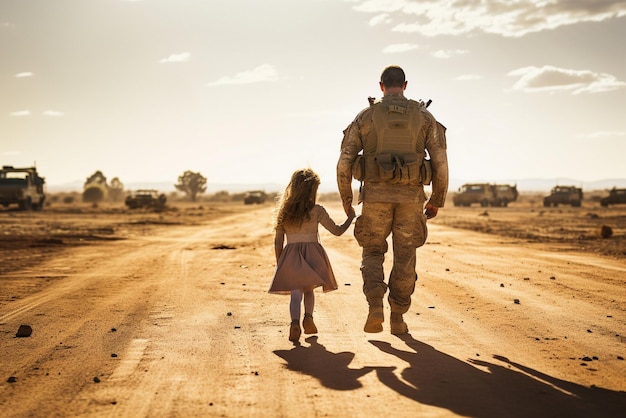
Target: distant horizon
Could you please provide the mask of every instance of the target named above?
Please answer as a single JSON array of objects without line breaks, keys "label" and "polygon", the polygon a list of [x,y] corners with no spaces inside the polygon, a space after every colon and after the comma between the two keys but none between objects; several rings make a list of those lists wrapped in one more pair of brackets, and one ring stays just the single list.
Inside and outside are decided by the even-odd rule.
[{"label": "distant horizon", "polygon": [[[475,183],[508,184],[517,186],[519,192],[531,192],[548,191],[556,185],[571,185],[592,191],[609,190],[614,187],[619,188],[626,188],[626,177],[624,178],[611,178],[589,181],[567,178],[530,178],[514,180],[505,180],[492,181],[483,179],[473,180],[450,179],[448,192],[454,192],[464,184]],[[224,191],[231,193],[239,193],[251,190],[263,190],[268,193],[279,192],[285,185],[276,182],[260,183],[215,183],[207,182],[207,193],[213,193]],[[122,181],[126,192],[142,189],[156,189],[164,193],[177,192],[174,186],[175,182],[161,181],[149,181],[127,182]],[[76,192],[82,192],[84,181],[76,180],[76,181],[62,184],[56,183],[46,183],[46,188],[49,193]],[[336,191],[336,184],[329,185],[322,183],[319,188],[320,193],[331,193]],[[358,189],[358,183],[354,181],[354,189]],[[428,191],[431,186],[425,186]]]}]

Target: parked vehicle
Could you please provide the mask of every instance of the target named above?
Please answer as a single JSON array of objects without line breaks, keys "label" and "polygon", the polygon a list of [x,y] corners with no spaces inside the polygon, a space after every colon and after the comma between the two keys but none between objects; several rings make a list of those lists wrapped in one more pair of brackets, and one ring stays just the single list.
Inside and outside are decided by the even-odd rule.
[{"label": "parked vehicle", "polygon": [[609,196],[602,198],[600,201],[601,206],[606,207],[612,204],[626,204],[626,189],[618,189],[614,187],[614,188],[609,191]]},{"label": "parked vehicle", "polygon": [[131,194],[126,197],[125,201],[125,205],[130,209],[146,208],[155,209],[164,209],[166,201],[166,196],[163,194],[159,194],[157,190],[151,189],[140,189]]},{"label": "parked vehicle", "polygon": [[244,204],[248,205],[249,204],[263,204],[265,201],[267,197],[266,193],[264,191],[256,190],[255,191],[251,191],[247,192],[246,193],[244,197]]},{"label": "parked vehicle", "polygon": [[518,194],[516,186],[517,185],[480,183],[469,183],[461,186],[458,192],[453,198],[453,202],[454,206],[470,206],[476,203],[484,207],[489,206],[508,206],[508,203],[517,200]]},{"label": "parked vehicle", "polygon": [[20,210],[39,210],[43,208],[45,199],[44,185],[45,181],[44,178],[39,176],[35,167],[21,168],[16,168],[4,165],[0,171],[0,203],[5,207],[14,204],[18,205]]},{"label": "parked vehicle", "polygon": [[551,191],[550,195],[544,197],[543,203],[544,207],[557,206],[560,204],[569,205],[573,207],[580,207],[583,199],[583,194],[582,189],[574,186],[560,186],[556,185]]}]

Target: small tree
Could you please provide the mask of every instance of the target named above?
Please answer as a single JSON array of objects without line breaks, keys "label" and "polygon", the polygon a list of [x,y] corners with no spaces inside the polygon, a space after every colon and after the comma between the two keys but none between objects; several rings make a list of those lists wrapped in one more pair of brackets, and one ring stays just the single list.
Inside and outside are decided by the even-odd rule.
[{"label": "small tree", "polygon": [[112,179],[108,189],[109,199],[114,202],[118,202],[122,199],[124,191],[124,184],[120,181],[118,177]]},{"label": "small tree", "polygon": [[182,175],[178,177],[178,183],[174,185],[176,189],[184,193],[189,196],[192,202],[196,201],[197,194],[205,193],[206,189],[206,185],[207,179],[198,172],[197,173],[187,170]]}]

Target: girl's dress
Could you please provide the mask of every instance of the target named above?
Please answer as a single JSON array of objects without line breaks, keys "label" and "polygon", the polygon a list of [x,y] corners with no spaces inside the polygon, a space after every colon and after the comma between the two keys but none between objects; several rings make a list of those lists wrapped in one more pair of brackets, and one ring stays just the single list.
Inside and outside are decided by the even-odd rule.
[{"label": "girl's dress", "polygon": [[276,234],[277,240],[275,245],[280,248],[283,244],[284,236],[287,236],[287,244],[283,249],[278,260],[274,276],[268,293],[279,294],[288,294],[293,290],[317,287],[321,286],[324,292],[336,290],[338,286],[327,254],[319,241],[318,224],[320,224],[334,235],[339,236],[347,230],[351,223],[353,217],[349,217],[343,225],[336,225],[323,206],[315,205],[310,212],[310,219],[304,221],[300,228],[296,229],[290,228],[284,228],[281,224],[277,228]]}]

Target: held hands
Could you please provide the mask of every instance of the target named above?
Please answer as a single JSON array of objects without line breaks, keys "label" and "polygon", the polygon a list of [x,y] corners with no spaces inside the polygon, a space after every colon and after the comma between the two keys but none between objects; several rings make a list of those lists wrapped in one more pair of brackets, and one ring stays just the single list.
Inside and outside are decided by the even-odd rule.
[{"label": "held hands", "polygon": [[348,210],[347,215],[350,219],[354,219],[356,217],[356,213],[354,207],[350,206]]},{"label": "held hands", "polygon": [[438,212],[438,207],[435,206],[430,203],[427,203],[425,207],[425,209],[424,213],[427,219],[430,219],[435,218]]}]

